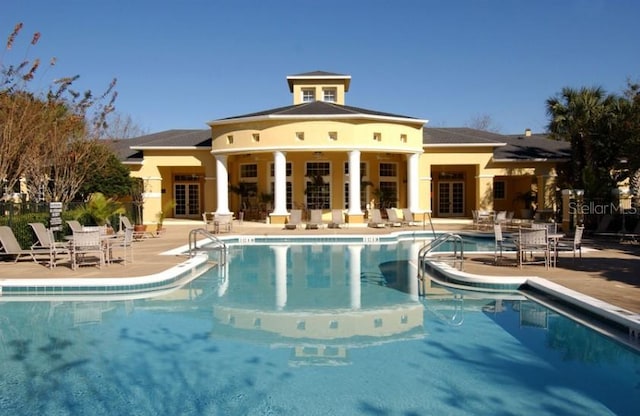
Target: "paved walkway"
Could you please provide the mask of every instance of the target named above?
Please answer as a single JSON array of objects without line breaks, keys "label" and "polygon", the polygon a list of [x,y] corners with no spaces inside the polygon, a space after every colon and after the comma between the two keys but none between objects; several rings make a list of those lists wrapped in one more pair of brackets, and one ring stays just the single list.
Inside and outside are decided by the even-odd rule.
[{"label": "paved walkway", "polygon": [[[604,238],[591,240],[587,238],[582,245],[590,250],[583,249],[583,260],[572,261],[571,254],[563,254],[557,268],[544,269],[544,266],[532,265],[526,266],[521,269],[512,264],[497,266],[492,265],[493,254],[489,255],[470,253],[465,260],[465,272],[498,276],[504,275],[539,276],[577,291],[612,304],[635,313],[640,313],[640,244],[621,244],[615,239]],[[170,255],[162,254],[177,248],[188,245],[188,235],[190,230],[201,227],[201,222],[191,221],[165,220],[167,231],[161,236],[134,243],[134,262],[126,264],[116,263],[100,269],[96,267],[82,267],[75,271],[64,264],[52,269],[29,260],[23,260],[17,263],[8,261],[0,262],[0,280],[10,278],[54,278],[59,279],[85,277],[128,277],[149,275],[160,272],[180,263],[186,259],[184,255]],[[260,235],[347,234],[383,234],[400,229],[379,229],[360,227],[355,227],[340,229],[300,230],[283,230],[282,227],[249,222],[234,224],[233,233],[244,235]],[[457,230],[468,226],[466,221],[455,223],[435,222],[436,231]],[[118,257],[118,251],[113,254]]]}]

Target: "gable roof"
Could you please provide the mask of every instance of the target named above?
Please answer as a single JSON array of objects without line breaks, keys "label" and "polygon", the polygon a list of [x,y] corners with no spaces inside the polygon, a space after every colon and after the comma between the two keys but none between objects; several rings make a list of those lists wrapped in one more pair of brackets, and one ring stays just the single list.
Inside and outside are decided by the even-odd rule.
[{"label": "gable roof", "polygon": [[209,124],[224,124],[230,122],[236,122],[245,119],[274,119],[307,118],[312,117],[325,118],[329,117],[334,118],[380,118],[390,120],[409,122],[425,123],[426,121],[412,117],[349,106],[321,101],[310,102],[282,107],[236,116],[221,119],[210,122]]}]

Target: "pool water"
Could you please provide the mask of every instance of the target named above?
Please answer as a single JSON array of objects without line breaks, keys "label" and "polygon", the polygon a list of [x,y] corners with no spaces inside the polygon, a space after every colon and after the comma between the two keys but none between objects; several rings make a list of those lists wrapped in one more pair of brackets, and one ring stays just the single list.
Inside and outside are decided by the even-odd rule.
[{"label": "pool water", "polygon": [[121,414],[152,415],[635,415],[640,407],[640,354],[529,300],[520,293],[493,295],[448,290],[433,284],[424,298],[417,296],[415,257],[421,242],[401,242],[397,244],[355,245],[306,245],[298,243],[230,247],[229,263],[169,293],[136,299],[119,295],[93,300],[85,296],[66,300],[27,298],[0,303],[0,414],[21,415]]}]

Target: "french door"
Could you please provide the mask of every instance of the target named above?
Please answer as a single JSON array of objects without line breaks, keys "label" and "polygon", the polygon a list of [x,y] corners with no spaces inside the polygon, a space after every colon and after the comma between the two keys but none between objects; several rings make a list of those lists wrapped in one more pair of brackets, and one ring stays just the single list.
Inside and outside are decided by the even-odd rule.
[{"label": "french door", "polygon": [[200,185],[197,183],[177,183],[174,185],[175,207],[175,217],[196,217],[200,216]]},{"label": "french door", "polygon": [[439,182],[438,187],[438,216],[460,216],[464,215],[464,181],[445,181],[443,182]]}]

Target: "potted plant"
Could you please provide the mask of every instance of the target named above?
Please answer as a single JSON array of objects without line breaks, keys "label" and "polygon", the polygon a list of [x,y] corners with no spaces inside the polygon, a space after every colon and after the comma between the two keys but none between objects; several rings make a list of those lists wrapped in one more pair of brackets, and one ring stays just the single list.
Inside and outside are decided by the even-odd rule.
[{"label": "potted plant", "polygon": [[162,210],[157,213],[156,216],[157,225],[156,230],[156,234],[159,235],[163,232],[164,232],[163,223],[165,218],[167,214],[168,213],[172,212],[172,211],[175,206],[175,204],[173,200],[171,200],[164,205]]}]

